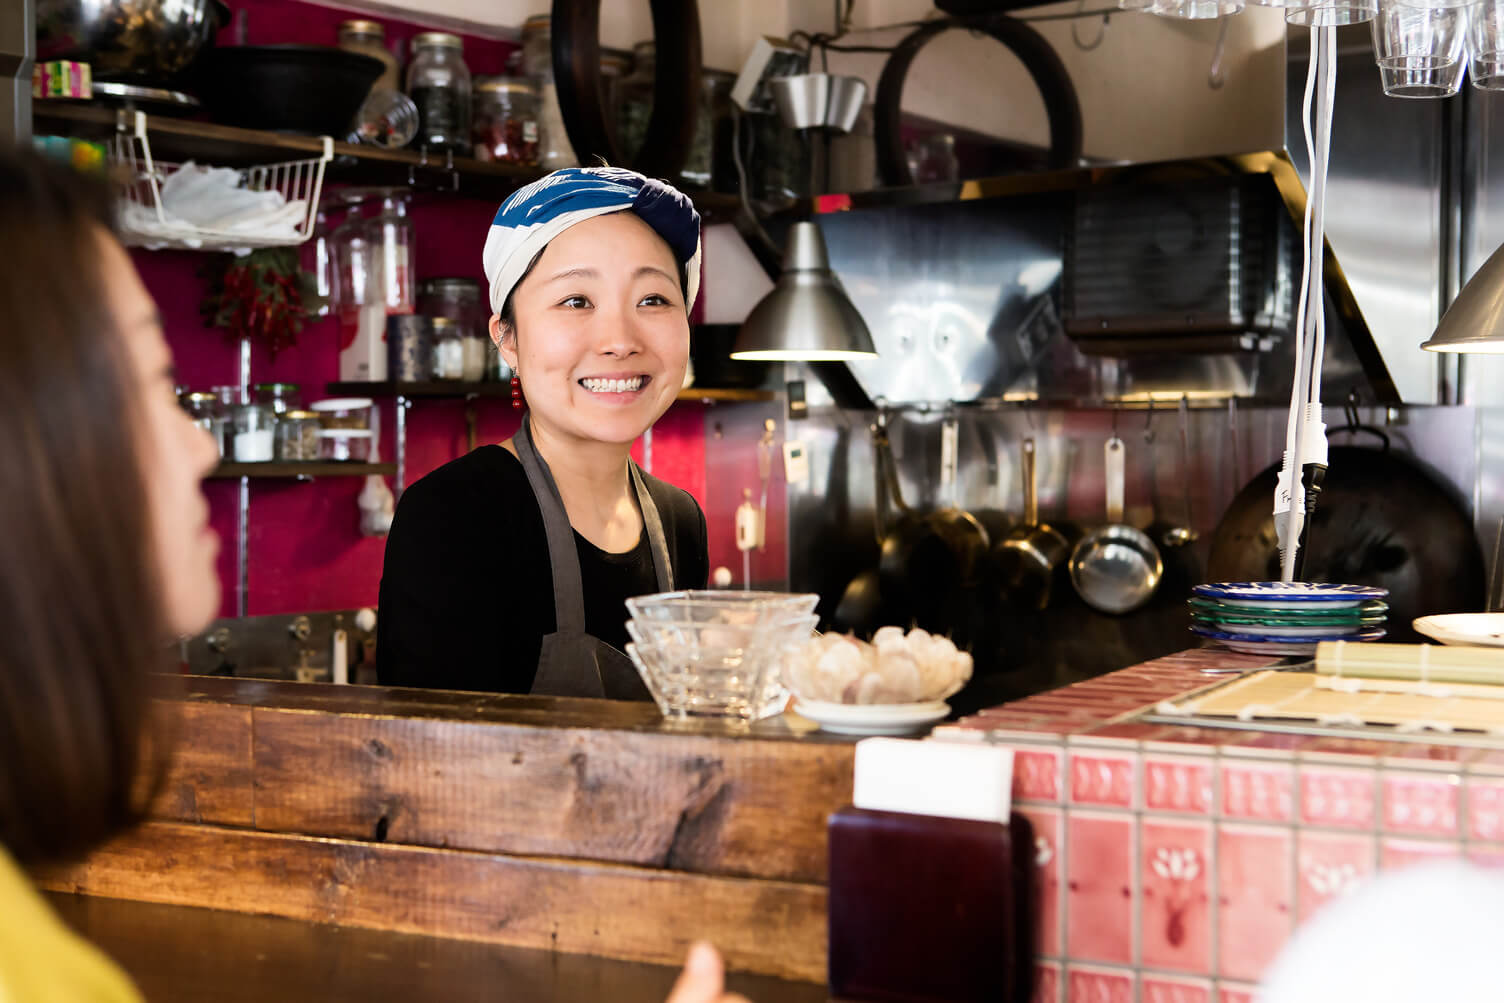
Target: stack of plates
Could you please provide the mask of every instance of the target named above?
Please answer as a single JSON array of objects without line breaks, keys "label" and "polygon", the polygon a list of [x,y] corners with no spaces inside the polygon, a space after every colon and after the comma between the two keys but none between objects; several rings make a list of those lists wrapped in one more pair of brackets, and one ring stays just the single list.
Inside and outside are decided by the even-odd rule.
[{"label": "stack of plates", "polygon": [[1375,641],[1385,636],[1388,589],[1356,585],[1294,582],[1242,582],[1195,585],[1190,601],[1193,632],[1239,652],[1266,655],[1311,655],[1321,640]]}]

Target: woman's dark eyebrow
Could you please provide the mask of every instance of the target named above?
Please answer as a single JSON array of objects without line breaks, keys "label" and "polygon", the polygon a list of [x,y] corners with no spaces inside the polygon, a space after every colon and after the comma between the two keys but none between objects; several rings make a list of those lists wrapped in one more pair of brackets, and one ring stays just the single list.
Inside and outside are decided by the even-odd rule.
[{"label": "woman's dark eyebrow", "polygon": [[641,277],[646,274],[656,274],[671,282],[678,282],[677,278],[657,266],[646,265],[638,268],[634,274],[634,278]]}]

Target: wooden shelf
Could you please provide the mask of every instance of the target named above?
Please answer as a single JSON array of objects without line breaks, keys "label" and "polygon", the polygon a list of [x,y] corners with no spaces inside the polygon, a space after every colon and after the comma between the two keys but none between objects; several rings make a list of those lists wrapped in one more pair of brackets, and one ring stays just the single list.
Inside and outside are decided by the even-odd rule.
[{"label": "wooden shelf", "polygon": [[[327,167],[326,182],[342,184],[409,186],[467,197],[499,200],[543,173],[536,167],[511,165],[416,151],[334,142],[335,160]],[[322,138],[224,126],[195,120],[148,115],[147,128],[154,157],[169,162],[191,159],[223,166],[249,166],[264,162],[318,157],[322,152]],[[131,112],[96,105],[50,99],[33,102],[33,126],[36,133],[103,139],[134,127]],[[690,191],[703,216],[729,219],[739,208],[736,195]]]},{"label": "wooden shelf", "polygon": [[376,475],[393,475],[396,471],[396,463],[368,463],[329,461],[290,461],[276,462],[222,463],[208,476],[213,479],[226,479],[243,477],[268,478],[352,477]]},{"label": "wooden shelf", "polygon": [[[498,382],[469,383],[448,381],[400,384],[388,381],[384,382],[338,382],[327,384],[326,391],[333,396],[353,396],[384,397],[401,395],[410,398],[455,399],[482,398],[510,398],[510,384]],[[773,391],[755,389],[691,387],[680,392],[676,399],[681,402],[743,402],[770,401],[777,397]]]}]

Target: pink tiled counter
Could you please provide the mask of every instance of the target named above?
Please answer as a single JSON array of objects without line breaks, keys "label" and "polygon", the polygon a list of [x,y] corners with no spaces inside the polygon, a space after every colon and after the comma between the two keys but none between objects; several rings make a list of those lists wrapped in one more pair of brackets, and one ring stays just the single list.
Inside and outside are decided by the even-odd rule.
[{"label": "pink tiled counter", "polygon": [[988,710],[936,732],[936,738],[994,742],[1014,749],[1014,806],[1035,828],[1039,895],[1039,1003],[1251,1003],[1258,979],[1298,923],[1375,872],[1449,856],[1504,864],[1504,750],[1136,723],[1123,720],[1146,708],[1219,681],[1207,669],[1253,669],[1269,660],[1200,648]]}]

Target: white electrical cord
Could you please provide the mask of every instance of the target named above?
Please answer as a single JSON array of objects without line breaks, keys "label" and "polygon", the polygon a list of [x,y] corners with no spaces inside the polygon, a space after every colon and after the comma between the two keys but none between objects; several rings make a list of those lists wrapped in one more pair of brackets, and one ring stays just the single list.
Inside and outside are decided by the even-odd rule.
[{"label": "white electrical cord", "polygon": [[1276,490],[1274,513],[1281,556],[1282,580],[1293,581],[1301,531],[1305,522],[1305,489],[1301,479],[1307,463],[1325,465],[1327,457],[1325,427],[1321,420],[1320,390],[1325,334],[1324,301],[1324,207],[1330,152],[1331,123],[1334,109],[1336,60],[1334,28],[1314,26],[1311,30],[1311,54],[1302,117],[1312,178],[1302,233],[1303,271],[1296,326],[1296,364],[1284,459]]}]

